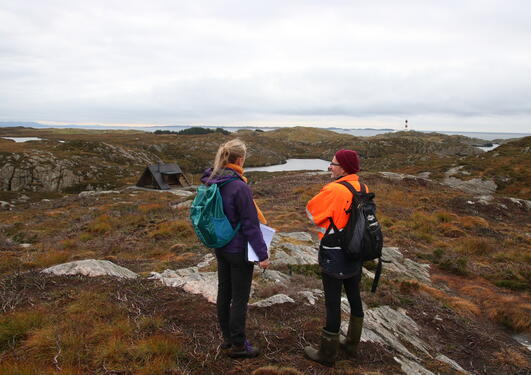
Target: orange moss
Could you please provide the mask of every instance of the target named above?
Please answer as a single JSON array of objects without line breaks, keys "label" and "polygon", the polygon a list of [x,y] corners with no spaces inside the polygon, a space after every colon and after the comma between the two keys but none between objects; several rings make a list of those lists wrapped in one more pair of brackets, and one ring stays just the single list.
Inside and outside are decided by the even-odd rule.
[{"label": "orange moss", "polygon": [[160,203],[148,203],[150,204],[146,204],[138,206],[138,210],[144,213],[148,213],[161,210],[162,209],[166,206]]},{"label": "orange moss", "polygon": [[106,233],[111,231],[117,224],[115,219],[111,217],[107,214],[103,214],[94,219],[88,226],[88,231],[92,233]]},{"label": "orange moss", "polygon": [[494,352],[494,357],[497,363],[502,363],[522,369],[531,368],[531,361],[528,356],[523,355],[522,353],[515,350],[511,348],[507,348],[495,353]]},{"label": "orange moss", "polygon": [[50,266],[67,262],[69,259],[71,254],[69,251],[59,250],[53,251],[55,250],[50,250],[45,253],[39,254],[35,256],[33,260],[27,264],[35,267],[42,268],[50,267]]},{"label": "orange moss", "polygon": [[476,216],[464,216],[459,218],[459,222],[461,226],[467,229],[487,228],[490,226],[489,225],[488,221],[480,217]]},{"label": "orange moss", "polygon": [[174,237],[178,237],[183,239],[187,239],[191,237],[194,233],[193,229],[191,225],[188,221],[182,220],[178,220],[174,221],[170,221],[164,222],[158,225],[156,229],[149,232],[148,235],[149,238],[160,239],[165,239]]}]

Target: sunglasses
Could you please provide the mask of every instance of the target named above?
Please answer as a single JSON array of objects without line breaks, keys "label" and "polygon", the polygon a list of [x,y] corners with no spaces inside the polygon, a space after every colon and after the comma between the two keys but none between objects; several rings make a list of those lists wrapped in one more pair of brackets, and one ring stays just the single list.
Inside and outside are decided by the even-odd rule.
[{"label": "sunglasses", "polygon": [[340,164],[332,162],[330,162],[330,165],[333,166],[340,166]]}]

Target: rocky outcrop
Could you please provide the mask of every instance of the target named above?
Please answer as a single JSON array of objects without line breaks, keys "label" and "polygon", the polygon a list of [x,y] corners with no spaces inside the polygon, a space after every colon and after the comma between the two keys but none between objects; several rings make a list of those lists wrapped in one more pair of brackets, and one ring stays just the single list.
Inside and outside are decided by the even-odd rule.
[{"label": "rocky outcrop", "polygon": [[[420,338],[420,329],[416,322],[408,316],[406,311],[402,309],[396,310],[388,306],[380,306],[375,308],[365,310],[365,314],[361,341],[366,342],[370,341],[391,348],[396,352],[395,361],[401,365],[402,371],[409,375],[426,375],[435,374],[423,367],[422,360],[436,360],[443,363],[462,374],[469,374],[454,361],[447,357],[439,353],[433,353],[433,350],[429,343]],[[348,329],[348,321],[343,321],[341,328],[341,332],[345,335]]]},{"label": "rocky outcrop", "polygon": [[[429,271],[430,265],[416,262],[404,257],[397,247],[384,247],[382,250],[382,257],[386,262],[383,266],[384,272],[393,272],[399,275],[403,278],[414,279],[424,283],[431,283]],[[369,271],[365,271],[364,274],[374,279],[374,275]]]},{"label": "rocky outcrop", "polygon": [[473,179],[466,180],[462,180],[454,177],[446,177],[442,180],[444,184],[449,186],[471,194],[489,195],[495,192],[497,188],[497,186],[495,182],[491,180],[485,180],[477,178]]},{"label": "rocky outcrop", "polygon": [[317,264],[317,246],[312,239],[311,234],[304,232],[293,232],[291,233],[276,233],[272,241],[270,249],[271,259],[271,265],[301,264]]},{"label": "rocky outcrop", "polygon": [[0,156],[0,190],[11,191],[19,191],[23,190],[36,191],[60,191],[67,187],[77,184],[82,180],[82,176],[76,175],[77,165],[74,161],[56,158],[53,154],[48,152],[37,151],[31,154],[25,153],[18,154],[16,153]]},{"label": "rocky outcrop", "polygon": [[[436,351],[425,341],[421,337],[420,326],[402,309],[396,310],[388,306],[380,306],[370,309],[364,306],[365,313],[364,326],[361,340],[365,342],[370,341],[390,348],[395,354],[395,360],[406,374],[430,375],[434,374],[422,365],[424,361],[439,361],[443,367],[451,368],[453,372],[467,374],[456,362]],[[215,257],[209,254],[196,266],[178,270],[167,270],[162,273],[152,272],[152,278],[161,280],[165,285],[181,288],[190,293],[203,295],[209,302],[215,303],[217,291],[217,273],[211,271]],[[301,232],[293,233],[276,233],[271,250],[271,263],[275,265],[296,264],[317,264],[316,246],[309,233]],[[279,284],[289,290],[289,295],[280,293],[249,304],[256,308],[265,308],[279,304],[303,303],[310,306],[315,304],[324,297],[322,290],[296,290],[290,282],[291,277],[277,270],[269,270],[254,279],[253,289],[258,285]],[[384,274],[391,272],[407,279],[416,279],[424,283],[430,283],[429,265],[417,263],[404,257],[397,247],[385,247],[382,255],[388,262],[384,267]],[[347,299],[342,299],[342,310],[348,315],[350,311]],[[340,328],[345,335],[348,328],[348,321],[344,321]],[[371,271],[364,270],[364,274],[372,277]]]},{"label": "rocky outcrop", "polygon": [[217,272],[200,272],[198,267],[190,267],[190,268],[175,270],[166,270],[162,273],[152,272],[150,278],[160,280],[164,285],[181,288],[185,291],[192,294],[199,294],[206,298],[209,303],[216,303],[217,295]]},{"label": "rocky outcrop", "polygon": [[291,303],[295,303],[295,301],[290,297],[284,294],[277,294],[272,296],[254,303],[250,304],[250,306],[259,307],[268,307],[277,304]]},{"label": "rocky outcrop", "polygon": [[464,180],[454,177],[454,176],[459,174],[464,175],[468,175],[469,173],[463,170],[463,166],[459,166],[450,169],[446,172],[444,177],[442,183],[449,186],[474,195],[488,195],[492,194],[496,191],[497,187],[496,183],[491,180],[485,180],[480,178],[476,178]]},{"label": "rocky outcrop", "polygon": [[135,150],[128,150],[123,147],[100,142],[69,141],[60,144],[50,151],[37,150],[15,153],[0,153],[0,190],[9,191],[42,191],[51,192],[60,191],[80,185],[80,190],[91,190],[114,187],[120,178],[129,176],[133,173],[137,173],[134,168],[127,168],[133,166],[140,168],[158,161],[158,157],[147,152]]},{"label": "rocky outcrop", "polygon": [[137,274],[125,268],[106,260],[102,260],[88,259],[61,264],[50,267],[43,270],[40,272],[52,274],[59,276],[62,275],[83,275],[91,277],[104,276],[111,276],[121,278],[133,279],[137,277]]}]

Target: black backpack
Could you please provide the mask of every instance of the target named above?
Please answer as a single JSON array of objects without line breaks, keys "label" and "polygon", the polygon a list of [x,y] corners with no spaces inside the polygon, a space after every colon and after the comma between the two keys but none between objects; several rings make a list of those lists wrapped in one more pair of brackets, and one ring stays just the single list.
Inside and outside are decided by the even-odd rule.
[{"label": "black backpack", "polygon": [[371,292],[375,293],[382,269],[382,258],[383,236],[380,225],[376,217],[376,205],[374,201],[375,193],[367,193],[364,183],[360,183],[361,192],[359,192],[349,183],[345,181],[337,182],[348,188],[353,195],[351,206],[346,212],[349,217],[347,224],[341,232],[338,231],[331,219],[331,223],[336,231],[341,233],[340,240],[342,249],[350,260],[363,262],[378,259],[377,267],[375,273],[375,277],[372,285]]}]

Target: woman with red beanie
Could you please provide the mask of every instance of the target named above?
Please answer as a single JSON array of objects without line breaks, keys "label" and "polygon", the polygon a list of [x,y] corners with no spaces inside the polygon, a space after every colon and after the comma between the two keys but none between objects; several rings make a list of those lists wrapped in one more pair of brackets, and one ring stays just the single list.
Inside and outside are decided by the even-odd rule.
[{"label": "woman with red beanie", "polygon": [[305,353],[310,359],[329,366],[334,365],[340,343],[339,334],[341,319],[341,293],[344,286],[351,311],[348,331],[346,339],[341,341],[341,347],[351,356],[355,356],[361,335],[364,315],[362,305],[359,286],[362,264],[349,259],[341,248],[339,242],[339,234],[348,222],[348,216],[345,212],[349,209],[354,196],[347,187],[339,183],[345,181],[352,185],[358,191],[362,190],[357,173],[360,169],[360,163],[358,153],[352,150],[339,150],[334,156],[328,168],[334,181],[324,186],[319,193],[309,201],[306,208],[309,218],[318,226],[320,242],[319,251],[319,263],[321,270],[326,310],[326,324],[322,331],[319,350],[309,346],[305,347]]}]

